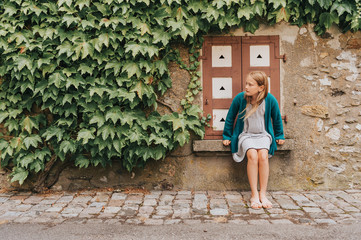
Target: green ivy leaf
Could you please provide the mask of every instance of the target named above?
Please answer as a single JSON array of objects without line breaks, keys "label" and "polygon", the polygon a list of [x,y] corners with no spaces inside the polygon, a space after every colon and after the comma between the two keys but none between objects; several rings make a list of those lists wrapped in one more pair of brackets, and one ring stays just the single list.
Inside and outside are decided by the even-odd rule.
[{"label": "green ivy leaf", "polygon": [[9,117],[9,112],[4,111],[0,111],[0,123],[4,122],[5,119]]},{"label": "green ivy leaf", "polygon": [[9,132],[11,133],[11,132],[19,130],[20,127],[18,121],[15,119],[11,119],[7,121],[6,122],[4,126],[7,127]]},{"label": "green ivy leaf", "polygon": [[141,52],[141,48],[143,48],[139,44],[134,42],[130,42],[130,43],[125,44],[125,51],[126,53],[131,52],[133,57],[134,59],[135,57],[135,56]]},{"label": "green ivy leaf", "polygon": [[69,27],[71,27],[69,26],[73,23],[78,24],[80,22],[80,18],[79,17],[75,17],[71,15],[70,15],[67,14],[62,17],[63,18],[62,23],[66,23],[68,28]]},{"label": "green ivy leaf", "polygon": [[28,177],[29,171],[28,171],[23,168],[19,167],[15,167],[12,174],[11,175],[12,177],[11,182],[19,181],[19,184],[22,185],[27,177]]},{"label": "green ivy leaf", "polygon": [[93,45],[88,42],[83,42],[82,44],[81,42],[82,48],[82,59],[86,58],[89,54],[89,56],[93,56],[94,50],[94,49]]},{"label": "green ivy leaf", "polygon": [[276,9],[280,6],[285,7],[286,7],[287,3],[286,4],[286,0],[268,0],[270,1],[268,2],[273,4],[273,8]]},{"label": "green ivy leaf", "polygon": [[5,140],[1,138],[0,139],[0,151],[4,151],[9,145],[9,143]]},{"label": "green ivy leaf", "polygon": [[24,149],[23,141],[22,137],[15,137],[11,139],[10,143],[10,147],[16,150],[16,152],[18,152],[22,149]]},{"label": "green ivy leaf", "polygon": [[249,20],[253,15],[253,12],[251,8],[252,7],[246,6],[248,7],[239,8],[237,14],[238,18],[246,17],[245,18],[247,19],[245,20]]},{"label": "green ivy leaf", "polygon": [[19,94],[13,94],[15,95],[10,95],[8,98],[9,101],[15,104],[22,100],[21,95]]},{"label": "green ivy leaf", "polygon": [[[10,109],[10,111],[8,113],[8,117],[11,118],[16,119],[14,118],[18,117],[18,115],[19,115],[24,111],[21,109]],[[0,122],[2,122],[1,119],[2,119],[1,112],[0,114]]]},{"label": "green ivy leaf", "polygon": [[72,77],[67,78],[66,82],[66,86],[67,90],[70,86],[74,86],[77,90],[79,87],[79,85],[83,83],[83,80],[81,76],[77,75],[78,76]]},{"label": "green ivy leaf", "polygon": [[256,1],[252,7],[253,12],[259,15],[259,16],[263,16],[263,12],[266,10],[266,6],[264,1]]},{"label": "green ivy leaf", "polygon": [[124,148],[126,145],[124,139],[115,139],[112,141],[114,149],[120,154],[122,153],[123,146]]},{"label": "green ivy leaf", "polygon": [[98,134],[96,135],[100,136],[101,135],[103,140],[105,140],[110,136],[112,140],[114,139],[115,135],[115,128],[109,125],[105,125],[103,126],[98,130]]},{"label": "green ivy leaf", "polygon": [[134,121],[135,119],[136,121],[137,116],[133,113],[130,111],[125,111],[127,112],[123,112],[122,117],[120,120],[122,125],[128,124],[130,128],[132,128]]},{"label": "green ivy leaf", "polygon": [[138,81],[134,86],[131,91],[132,92],[136,92],[139,98],[142,99],[143,96],[148,90],[147,86],[141,81]]},{"label": "green ivy leaf", "polygon": [[159,28],[154,30],[153,29],[152,35],[153,33],[153,43],[156,44],[161,42],[164,46],[168,45],[169,42],[171,38],[172,37],[170,33],[166,32],[161,28]]},{"label": "green ivy leaf", "polygon": [[86,168],[88,167],[90,163],[89,159],[82,155],[79,155],[75,160],[75,166],[79,167],[80,168]]},{"label": "green ivy leaf", "polygon": [[177,21],[179,21],[183,19],[188,19],[189,16],[188,15],[187,10],[183,7],[181,6],[177,8],[176,13],[176,17]]},{"label": "green ivy leaf", "polygon": [[52,74],[49,77],[49,85],[52,84],[53,84],[58,88],[59,88],[66,82],[66,78],[64,74],[60,72],[56,72]]},{"label": "green ivy leaf", "polygon": [[213,20],[217,21],[220,15],[220,8],[219,10],[215,8],[210,5],[209,5],[205,11],[203,12],[205,13],[204,18],[205,18],[210,22],[214,21]]},{"label": "green ivy leaf", "polygon": [[158,61],[157,61],[154,63],[156,68],[158,71],[160,75],[162,75],[168,72],[168,68],[167,64],[165,60],[160,60]]},{"label": "green ivy leaf", "polygon": [[105,66],[105,70],[109,69],[113,69],[114,76],[118,76],[120,71],[121,66],[122,66],[120,62],[115,61],[112,61],[108,62]]},{"label": "green ivy leaf", "polygon": [[95,139],[95,137],[93,133],[96,130],[92,128],[93,129],[82,129],[78,132],[77,141],[82,141],[83,144],[87,144],[90,139]]},{"label": "green ivy leaf", "polygon": [[198,107],[200,106],[194,105],[193,104],[190,108],[186,109],[186,113],[191,116],[197,117],[198,118],[200,114],[201,112],[202,114],[202,110]]},{"label": "green ivy leaf", "polygon": [[30,164],[29,169],[35,171],[36,173],[44,169],[44,163],[39,160],[36,159]]},{"label": "green ivy leaf", "polygon": [[75,6],[78,6],[80,11],[81,10],[85,7],[83,6],[89,7],[90,5],[90,0],[77,0]]},{"label": "green ivy leaf", "polygon": [[138,131],[130,131],[129,134],[129,136],[128,136],[131,143],[135,143],[136,142],[138,144],[140,144],[144,138],[144,136]]},{"label": "green ivy leaf", "polygon": [[50,126],[52,127],[47,128],[45,132],[41,136],[46,138],[45,141],[49,141],[52,137],[56,137],[56,138],[59,143],[62,139],[65,132],[62,128],[59,128],[55,126]]},{"label": "green ivy leaf", "polygon": [[49,149],[46,146],[45,148],[39,149],[36,150],[34,154],[34,158],[37,159],[42,160],[40,161],[44,161],[48,158],[46,157],[51,157],[51,153]]},{"label": "green ivy leaf", "polygon": [[115,125],[119,119],[120,121],[122,117],[122,113],[119,107],[114,107],[108,111],[105,116],[105,120],[108,121],[110,118]]},{"label": "green ivy leaf", "polygon": [[346,1],[341,1],[343,2],[334,2],[332,5],[330,12],[333,12],[335,10],[337,11],[339,16],[346,12],[350,14],[352,14],[353,10],[351,9],[353,8],[350,2]]},{"label": "green ivy leaf", "polygon": [[19,56],[18,56],[16,60],[18,70],[20,71],[26,66],[30,71],[32,68],[32,63],[31,59],[27,56],[23,55]]},{"label": "green ivy leaf", "polygon": [[214,0],[212,3],[212,5],[216,7],[218,9],[220,9],[226,4],[224,0]]},{"label": "green ivy leaf", "polygon": [[333,1],[331,0],[319,0],[317,1],[322,8],[327,9],[332,5]]},{"label": "green ivy leaf", "polygon": [[90,119],[89,124],[97,124],[98,129],[99,128],[104,125],[105,121],[106,121],[103,115],[101,114],[103,113],[98,112],[96,113],[95,113],[93,117]]},{"label": "green ivy leaf", "polygon": [[106,93],[108,90],[107,88],[101,87],[94,87],[90,89],[89,94],[91,97],[94,96],[95,92],[99,97],[102,97],[105,91]]},{"label": "green ivy leaf", "polygon": [[172,19],[169,19],[167,22],[167,26],[173,29],[171,30],[174,32],[181,29],[184,23],[184,21],[176,21]]},{"label": "green ivy leaf", "polygon": [[177,141],[180,145],[181,146],[182,146],[189,140],[190,136],[189,131],[185,130],[186,131],[176,131],[174,137],[175,141]]},{"label": "green ivy leaf", "polygon": [[133,62],[128,62],[126,63],[125,63],[122,69],[122,72],[127,72],[128,74],[128,78],[130,78],[135,75],[138,77],[140,77],[141,73],[140,69],[137,63]]},{"label": "green ivy leaf", "polygon": [[31,134],[32,133],[32,129],[34,128],[38,130],[39,130],[39,123],[35,118],[27,116],[28,117],[25,117],[23,121],[21,123],[22,129],[26,130],[27,132]]},{"label": "green ivy leaf", "polygon": [[58,56],[62,55],[62,54],[66,53],[67,57],[69,57],[74,53],[72,44],[68,41],[64,41],[64,42],[55,49],[58,50]]},{"label": "green ivy leaf", "polygon": [[158,137],[157,135],[153,134],[151,134],[149,140],[151,142],[153,142],[158,145],[160,144],[164,146],[166,148],[167,148],[169,143],[169,139],[162,137]]},{"label": "green ivy leaf", "polygon": [[60,151],[64,152],[64,154],[66,154],[70,152],[71,153],[75,153],[76,151],[76,146],[72,140],[65,140],[61,142],[60,147]]},{"label": "green ivy leaf", "polygon": [[276,16],[276,21],[277,23],[282,21],[283,19],[286,22],[288,22],[290,15],[287,9],[283,7],[278,11],[278,12]]},{"label": "green ivy leaf", "polygon": [[30,164],[34,161],[35,157],[34,154],[30,153],[31,154],[28,154],[21,158],[19,162],[19,166],[26,169],[27,167],[28,169],[29,164]]},{"label": "green ivy leaf", "polygon": [[337,14],[334,12],[331,13],[325,12],[320,15],[320,24],[325,26],[326,29],[329,29],[332,25],[334,23],[339,23],[339,19]]},{"label": "green ivy leaf", "polygon": [[190,0],[188,5],[188,9],[190,9],[195,13],[196,13],[205,8],[205,5],[203,1],[195,0]]},{"label": "green ivy leaf", "polygon": [[29,149],[31,145],[32,146],[35,148],[37,148],[39,143],[43,142],[42,141],[39,135],[32,134],[34,135],[29,136],[25,138],[24,138],[23,142],[26,148],[27,149]]},{"label": "green ivy leaf", "polygon": [[148,25],[149,24],[143,23],[140,25],[141,35],[142,36],[146,33],[151,34],[151,31]]},{"label": "green ivy leaf", "polygon": [[182,38],[184,39],[182,40],[186,40],[187,36],[193,36],[193,30],[191,26],[187,24],[184,24],[181,29],[181,33],[180,33]]},{"label": "green ivy leaf", "polygon": [[152,58],[153,56],[157,56],[159,51],[159,50],[156,46],[150,45],[145,45],[140,49],[143,55],[148,54],[149,58]]},{"label": "green ivy leaf", "polygon": [[10,3],[7,3],[7,4],[3,6],[5,11],[4,12],[3,14],[8,16],[9,17],[10,17],[16,14],[18,10],[18,8],[14,5]]},{"label": "green ivy leaf", "polygon": [[162,117],[162,121],[165,121],[172,122],[173,126],[173,131],[175,131],[179,129],[180,127],[184,132],[186,125],[186,119],[184,119],[183,115],[179,115],[178,113],[174,113],[169,115],[165,115]]},{"label": "green ivy leaf", "polygon": [[93,67],[88,65],[89,64],[81,63],[78,69],[79,72],[80,70],[81,74],[85,74],[87,73],[91,75],[92,75],[94,69]]}]

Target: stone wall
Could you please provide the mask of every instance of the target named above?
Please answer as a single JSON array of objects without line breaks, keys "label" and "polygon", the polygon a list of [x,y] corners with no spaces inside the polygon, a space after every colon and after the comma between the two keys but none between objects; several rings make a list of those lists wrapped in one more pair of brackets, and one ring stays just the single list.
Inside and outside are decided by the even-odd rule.
[{"label": "stone wall", "polygon": [[296,178],[305,186],[324,189],[331,188],[355,188],[360,187],[361,181],[360,169],[361,159],[360,155],[361,147],[360,141],[361,135],[361,127],[360,123],[361,115],[361,92],[360,59],[361,55],[360,48],[361,33],[351,34],[341,34],[336,28],[332,28],[324,37],[314,37],[311,26],[300,28],[299,34],[293,45],[285,44],[284,50],[289,51],[289,62],[284,67],[283,95],[285,100],[283,104],[285,112],[289,115],[290,123],[287,129],[288,134],[297,141],[297,146],[293,152],[292,166],[294,170]]},{"label": "stone wall", "polygon": [[[282,115],[288,115],[288,122],[285,126],[287,146],[281,148],[270,160],[269,190],[346,189],[361,188],[361,93],[361,32],[343,34],[336,28],[332,28],[321,37],[312,32],[313,25],[307,25],[300,28],[282,23],[274,26],[263,26],[253,35],[280,35],[280,54],[287,54],[287,63],[281,62],[281,105]],[[70,166],[61,173],[58,183],[53,188],[59,190],[75,190],[81,188],[108,187],[142,187],[150,189],[164,189],[217,190],[249,189],[246,172],[246,162],[234,163],[228,150],[223,148],[220,141],[211,143],[215,145],[212,151],[194,151],[193,140],[183,147],[173,152],[165,160],[152,162],[144,169],[129,173],[121,167],[121,163],[115,162],[112,167],[80,169]],[[178,68],[177,64],[171,64],[173,86],[160,101],[161,112],[181,111],[180,101],[184,96],[189,80],[187,72]],[[188,60],[188,50],[181,46],[177,46],[184,60]],[[5,173],[0,172],[0,185],[4,186]],[[243,30],[235,30],[231,35],[244,36]],[[200,145],[206,147],[210,142],[205,141]],[[197,103],[201,103],[202,97],[198,96]]]}]

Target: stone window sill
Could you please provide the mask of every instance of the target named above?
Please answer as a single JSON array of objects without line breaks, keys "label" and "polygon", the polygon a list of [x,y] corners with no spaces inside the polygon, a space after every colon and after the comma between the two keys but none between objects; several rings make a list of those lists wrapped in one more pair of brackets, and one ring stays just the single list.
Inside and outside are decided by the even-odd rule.
[{"label": "stone window sill", "polygon": [[[193,152],[229,152],[230,150],[230,146],[227,146],[227,147],[222,144],[222,140],[194,140],[193,143]],[[289,151],[293,149],[294,144],[294,140],[292,139],[286,139],[286,141],[284,145],[278,145],[277,147],[277,151]]]}]

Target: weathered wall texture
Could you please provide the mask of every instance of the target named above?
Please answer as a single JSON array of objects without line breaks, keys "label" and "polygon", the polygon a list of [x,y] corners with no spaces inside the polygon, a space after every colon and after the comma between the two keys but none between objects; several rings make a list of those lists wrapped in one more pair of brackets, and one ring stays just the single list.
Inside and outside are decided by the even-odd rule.
[{"label": "weathered wall texture", "polygon": [[[280,35],[280,54],[287,54],[287,63],[281,62],[281,101],[282,115],[288,115],[288,124],[284,126],[288,145],[284,150],[278,151],[274,157],[270,159],[270,169],[269,190],[331,189],[361,188],[361,63],[361,32],[342,34],[334,27],[321,37],[315,35],[310,24],[301,28],[283,23],[271,27],[263,26],[253,35]],[[174,152],[164,161],[152,162],[143,170],[138,170],[133,173],[128,173],[117,163],[105,169],[100,167],[80,170],[73,167],[66,168],[61,174],[59,180],[53,189],[62,190],[73,190],[81,188],[106,187],[143,187],[151,189],[167,189],[178,188],[198,190],[214,190],[249,189],[246,172],[246,162],[234,163],[229,152],[193,152],[192,141]],[[173,86],[160,101],[161,112],[180,111],[180,101],[184,96],[189,80],[187,72],[178,68],[175,64],[171,64]],[[181,54],[185,61],[189,58],[187,49],[179,46]],[[244,31],[236,30],[231,35],[244,36]],[[6,175],[0,171],[0,185],[5,186],[2,182]],[[197,102],[201,103],[200,95]]]}]

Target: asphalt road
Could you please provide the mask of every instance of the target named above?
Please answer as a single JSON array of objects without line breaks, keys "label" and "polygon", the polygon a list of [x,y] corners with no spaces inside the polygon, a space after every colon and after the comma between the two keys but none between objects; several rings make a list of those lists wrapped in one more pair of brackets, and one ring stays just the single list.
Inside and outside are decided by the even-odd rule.
[{"label": "asphalt road", "polygon": [[57,225],[31,224],[5,224],[0,224],[0,240],[23,240],[32,239],[36,240],[49,239],[53,240],[92,239],[108,240],[115,239],[145,239],[149,240],[174,239],[249,239],[255,240],[282,239],[341,239],[346,240],[361,239],[361,230],[360,226],[356,224],[350,225],[327,225],[323,226],[317,225],[283,225],[279,224],[275,225],[244,225],[225,223],[227,224],[219,224],[205,223],[189,225],[183,224],[154,226],[111,224],[102,223],[98,224],[89,223],[83,224],[65,223]]}]

